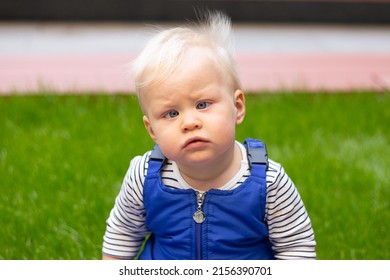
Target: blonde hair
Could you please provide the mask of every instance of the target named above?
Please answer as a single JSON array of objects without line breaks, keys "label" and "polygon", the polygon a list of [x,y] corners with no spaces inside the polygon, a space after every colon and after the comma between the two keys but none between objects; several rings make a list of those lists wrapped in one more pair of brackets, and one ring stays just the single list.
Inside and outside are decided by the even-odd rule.
[{"label": "blonde hair", "polygon": [[231,38],[231,19],[222,12],[204,12],[198,23],[164,30],[160,32],[151,39],[141,53],[131,64],[131,68],[134,79],[136,93],[140,98],[140,93],[143,88],[164,82],[174,71],[179,64],[186,51],[194,47],[204,47],[214,52],[214,59],[217,64],[228,76],[232,85],[236,89],[241,88],[240,84],[231,53],[232,49]]}]

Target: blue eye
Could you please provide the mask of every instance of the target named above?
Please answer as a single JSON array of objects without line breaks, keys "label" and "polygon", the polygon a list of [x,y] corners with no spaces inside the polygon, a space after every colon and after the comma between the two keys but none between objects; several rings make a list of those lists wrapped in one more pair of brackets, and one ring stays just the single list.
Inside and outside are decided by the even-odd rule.
[{"label": "blue eye", "polygon": [[205,102],[201,102],[197,104],[196,108],[199,109],[204,109],[208,107],[210,105],[209,102],[203,101]]},{"label": "blue eye", "polygon": [[163,116],[166,118],[174,118],[178,116],[179,114],[179,112],[175,110],[172,110],[168,112]]}]

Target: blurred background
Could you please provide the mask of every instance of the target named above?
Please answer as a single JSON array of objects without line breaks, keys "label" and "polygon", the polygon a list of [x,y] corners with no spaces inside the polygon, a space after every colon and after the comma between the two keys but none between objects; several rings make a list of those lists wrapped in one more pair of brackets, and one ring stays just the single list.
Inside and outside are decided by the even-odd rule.
[{"label": "blurred background", "polygon": [[194,19],[194,7],[199,8],[217,9],[226,11],[234,20],[241,21],[268,22],[278,23],[282,22],[331,23],[390,23],[390,17],[389,0],[197,0],[141,0],[137,1],[133,0],[37,0],[30,1],[26,0],[3,0],[0,5],[0,17],[5,20],[22,20],[89,21],[180,21],[187,19]]},{"label": "blurred background", "polygon": [[312,90],[348,91],[359,89],[367,89],[379,91],[388,90],[390,83],[390,0],[229,0],[194,1],[190,0],[145,0],[141,1],[129,0],[2,0],[0,4],[0,93],[5,94],[12,92],[38,92],[42,90],[52,90],[62,92],[94,92],[98,91],[117,92],[130,92],[134,89],[124,66],[136,56],[152,33],[152,25],[167,26],[196,18],[196,10],[207,9],[224,10],[233,20],[236,44],[236,59],[245,91]]}]

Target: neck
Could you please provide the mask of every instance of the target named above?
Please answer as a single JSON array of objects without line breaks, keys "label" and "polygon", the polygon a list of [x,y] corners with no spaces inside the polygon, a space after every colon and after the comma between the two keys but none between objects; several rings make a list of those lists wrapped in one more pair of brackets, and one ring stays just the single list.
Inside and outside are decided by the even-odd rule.
[{"label": "neck", "polygon": [[210,189],[214,189],[222,187],[225,184],[230,181],[233,176],[238,172],[241,167],[241,162],[242,158],[240,148],[235,144],[229,153],[224,154],[222,158],[215,161],[208,165],[185,167],[187,166],[178,166],[181,174],[184,180],[190,185],[194,188],[201,191],[206,191]]}]

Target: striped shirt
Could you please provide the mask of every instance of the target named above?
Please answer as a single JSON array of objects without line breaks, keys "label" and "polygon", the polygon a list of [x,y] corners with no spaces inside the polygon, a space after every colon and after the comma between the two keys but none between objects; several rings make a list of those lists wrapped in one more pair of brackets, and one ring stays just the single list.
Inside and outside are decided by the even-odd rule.
[{"label": "striped shirt", "polygon": [[[270,240],[277,259],[316,259],[316,253],[315,249],[316,245],[310,219],[298,192],[293,183],[279,163],[269,160],[269,166],[266,173],[267,189],[265,218],[268,226]],[[106,231],[103,240],[103,255],[124,259],[131,259],[136,256],[145,238],[150,232],[145,223],[145,211],[143,203],[143,186],[145,177],[147,173],[148,163],[151,151],[147,151],[144,155],[133,158],[125,177],[120,192],[116,198],[114,206],[107,221]],[[168,160],[161,171],[162,182],[169,187],[185,189],[192,188],[182,177],[176,163]],[[219,189],[228,190],[236,188],[250,176],[250,169],[247,159],[245,147],[237,142],[240,147],[242,154],[241,168],[231,180]]]}]

